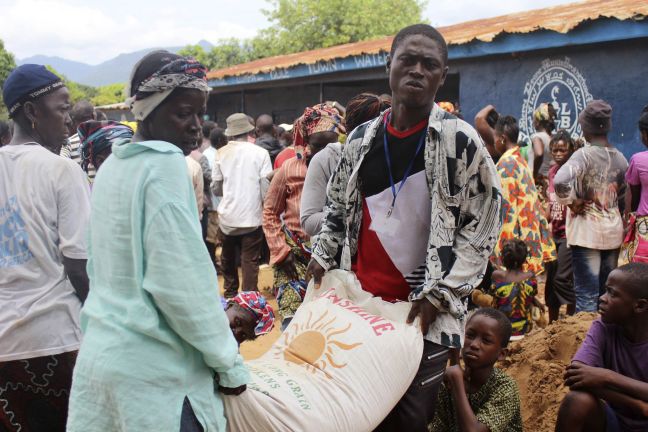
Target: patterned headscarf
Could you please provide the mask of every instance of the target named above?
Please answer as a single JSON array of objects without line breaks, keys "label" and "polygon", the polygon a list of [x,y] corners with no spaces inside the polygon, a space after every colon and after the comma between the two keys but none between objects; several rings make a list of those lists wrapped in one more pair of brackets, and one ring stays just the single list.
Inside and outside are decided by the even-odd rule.
[{"label": "patterned headscarf", "polygon": [[[177,88],[196,89],[208,93],[210,89],[206,79],[207,69],[195,59],[188,57],[179,57],[166,64],[140,83],[136,89],[128,89],[128,93],[133,95],[126,101],[130,106],[136,120],[142,121]],[[139,64],[134,67],[133,74],[138,70]],[[146,62],[146,56],[142,61]]]},{"label": "patterned headscarf", "polygon": [[78,136],[81,143],[81,155],[82,161],[81,165],[84,171],[87,171],[90,162],[96,167],[96,155],[110,148],[115,141],[123,139],[131,139],[134,133],[130,127],[121,123],[113,121],[99,121],[91,120],[80,124],[78,128]]},{"label": "patterned headscarf", "polygon": [[439,107],[445,111],[454,115],[455,109],[454,105],[450,102],[444,101],[438,103]]},{"label": "patterned headscarf", "polygon": [[554,120],[553,110],[550,110],[548,103],[541,103],[538,107],[533,113],[533,117],[537,122],[550,121]]},{"label": "patterned headscarf", "polygon": [[346,133],[343,123],[343,118],[337,110],[326,103],[322,103],[305,109],[302,116],[295,120],[293,130],[294,141],[293,143],[296,148],[297,153],[301,155],[300,150],[308,146],[308,137],[319,132],[332,131],[339,134]]},{"label": "patterned headscarf", "polygon": [[253,291],[243,291],[236,296],[230,299],[229,302],[235,303],[249,311],[255,316],[257,324],[255,328],[255,335],[259,336],[268,333],[273,329],[275,317],[272,307],[268,305],[266,299],[259,292]]}]

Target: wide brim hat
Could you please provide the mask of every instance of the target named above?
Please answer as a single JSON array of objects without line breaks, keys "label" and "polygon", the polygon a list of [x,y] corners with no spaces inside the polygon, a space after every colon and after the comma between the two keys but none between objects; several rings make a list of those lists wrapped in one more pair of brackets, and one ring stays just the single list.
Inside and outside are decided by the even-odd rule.
[{"label": "wide brim hat", "polygon": [[229,116],[226,120],[226,126],[225,135],[229,137],[233,137],[245,134],[255,129],[255,127],[250,123],[248,118],[246,114],[240,113],[236,113]]}]

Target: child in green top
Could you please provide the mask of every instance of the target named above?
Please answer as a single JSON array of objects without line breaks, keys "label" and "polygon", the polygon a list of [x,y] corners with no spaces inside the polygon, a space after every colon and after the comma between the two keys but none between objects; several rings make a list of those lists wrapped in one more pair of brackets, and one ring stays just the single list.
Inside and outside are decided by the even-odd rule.
[{"label": "child in green top", "polygon": [[464,345],[462,351],[465,369],[458,365],[451,366],[446,371],[443,385],[440,391],[436,415],[429,428],[432,432],[519,432],[523,431],[518,388],[514,380],[498,369],[494,367],[495,362],[502,357],[510,339],[512,330],[511,323],[502,312],[492,308],[481,308],[474,313],[466,324]]}]

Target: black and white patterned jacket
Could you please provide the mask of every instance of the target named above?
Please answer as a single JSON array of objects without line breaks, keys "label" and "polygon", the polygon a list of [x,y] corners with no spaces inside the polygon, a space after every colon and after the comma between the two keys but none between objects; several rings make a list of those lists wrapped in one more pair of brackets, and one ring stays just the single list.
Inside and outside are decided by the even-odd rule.
[{"label": "black and white patterned jacket", "polygon": [[[424,154],[426,175],[431,205],[431,223],[427,251],[427,265],[424,283],[410,293],[410,301],[427,297],[440,311],[437,319],[431,326],[426,339],[445,346],[461,348],[466,314],[465,298],[481,281],[489,258],[498,239],[501,226],[501,206],[502,202],[500,181],[494,164],[477,132],[467,123],[444,111],[435,104],[430,114]],[[358,171],[382,121],[383,115],[358,127],[349,136],[340,161],[328,184],[324,223],[313,251],[313,258],[327,270],[339,266],[335,259],[338,248],[342,247],[340,269],[351,270],[351,258],[356,255],[362,218],[362,198],[358,182]]]}]

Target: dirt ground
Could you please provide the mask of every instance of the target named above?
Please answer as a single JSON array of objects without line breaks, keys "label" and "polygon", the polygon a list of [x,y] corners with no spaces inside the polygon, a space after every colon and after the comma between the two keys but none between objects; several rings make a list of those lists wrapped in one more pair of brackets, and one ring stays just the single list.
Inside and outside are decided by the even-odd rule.
[{"label": "dirt ground", "polygon": [[593,313],[581,313],[571,317],[567,317],[557,321],[542,329],[534,330],[522,340],[511,343],[508,356],[499,366],[516,381],[519,386],[524,430],[538,432],[549,432],[554,430],[558,409],[563,397],[569,390],[563,386],[563,374],[566,367],[584,339],[592,321],[598,316]]}]

